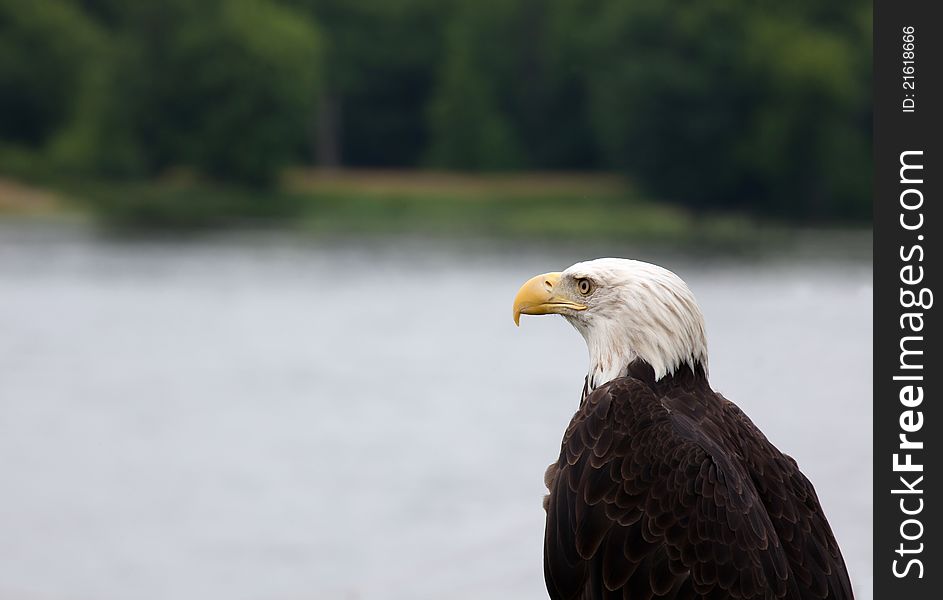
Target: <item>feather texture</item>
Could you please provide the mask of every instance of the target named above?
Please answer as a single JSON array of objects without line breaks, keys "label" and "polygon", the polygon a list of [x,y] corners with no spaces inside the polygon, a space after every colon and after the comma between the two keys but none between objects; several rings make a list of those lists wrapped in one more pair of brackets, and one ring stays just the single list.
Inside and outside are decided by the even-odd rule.
[{"label": "feather texture", "polygon": [[586,395],[565,433],[558,462],[548,469],[549,491],[544,553],[545,579],[553,600],[620,598],[625,600],[715,598],[760,599],[844,600],[854,598],[843,558],[812,487],[792,459],[774,447],[739,408],[710,389],[702,367],[685,368],[656,381],[652,367],[638,359],[627,369],[628,375],[613,380]]}]

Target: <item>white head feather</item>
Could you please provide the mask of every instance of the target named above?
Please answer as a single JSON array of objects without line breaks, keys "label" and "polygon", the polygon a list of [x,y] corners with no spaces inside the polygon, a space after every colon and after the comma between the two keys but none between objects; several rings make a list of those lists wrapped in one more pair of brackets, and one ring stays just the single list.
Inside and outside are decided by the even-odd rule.
[{"label": "white head feather", "polygon": [[594,389],[613,379],[624,375],[628,365],[638,357],[652,366],[656,380],[674,373],[684,365],[692,368],[699,364],[706,374],[708,359],[704,319],[693,294],[682,279],[670,271],[656,265],[628,259],[604,258],[575,264],[562,272],[562,279],[573,281],[588,279],[593,288],[582,302],[588,307],[585,311],[569,311],[564,316],[584,337],[589,351],[590,365],[588,376],[589,389]]}]

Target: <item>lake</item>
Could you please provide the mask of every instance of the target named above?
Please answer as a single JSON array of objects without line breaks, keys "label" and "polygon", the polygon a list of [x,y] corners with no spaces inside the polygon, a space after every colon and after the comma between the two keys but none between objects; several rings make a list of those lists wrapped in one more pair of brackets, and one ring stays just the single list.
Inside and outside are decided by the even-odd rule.
[{"label": "lake", "polygon": [[760,259],[608,248],[411,239],[317,241],[275,233],[133,240],[103,236],[80,226],[0,225],[0,453],[4,473],[0,504],[0,599],[400,599],[545,598],[542,564],[544,469],[557,456],[564,429],[577,406],[587,359],[581,337],[560,318],[524,318],[519,329],[512,323],[510,302],[528,277],[606,253],[657,261],[681,275],[696,293],[707,320],[712,385],[744,409],[776,445],[793,456],[815,485],[844,553],[859,600],[872,598],[872,280],[869,253],[772,252]]}]

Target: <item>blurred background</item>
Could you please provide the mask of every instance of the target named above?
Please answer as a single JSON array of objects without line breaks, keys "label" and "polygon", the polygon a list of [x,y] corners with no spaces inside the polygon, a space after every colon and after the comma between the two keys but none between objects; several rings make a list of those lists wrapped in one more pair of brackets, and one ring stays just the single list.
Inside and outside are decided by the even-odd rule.
[{"label": "blurred background", "polygon": [[660,263],[688,280],[707,316],[713,386],[740,405],[781,449],[794,456],[815,485],[843,549],[859,599],[871,599],[871,3],[612,0],[161,0],[0,0],[0,506],[0,599],[542,598],[543,469],[556,458],[563,431],[577,405],[587,362],[583,342],[561,319],[527,319],[515,330],[509,308],[518,286],[533,275],[599,256],[622,256]]}]

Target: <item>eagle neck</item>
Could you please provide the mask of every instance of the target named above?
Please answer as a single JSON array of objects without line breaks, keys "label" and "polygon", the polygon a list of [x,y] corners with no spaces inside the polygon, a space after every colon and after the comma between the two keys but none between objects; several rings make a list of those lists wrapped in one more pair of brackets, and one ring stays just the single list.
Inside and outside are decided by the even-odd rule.
[{"label": "eagle neck", "polygon": [[671,390],[684,389],[688,390],[705,389],[710,389],[706,370],[700,362],[692,359],[681,364],[678,369],[660,378],[656,379],[655,371],[651,364],[637,357],[623,364],[616,375],[604,380],[600,378],[593,380],[593,370],[585,377],[582,396],[583,400],[596,389],[617,378],[628,377],[639,380],[651,387],[655,393],[664,394]]}]

